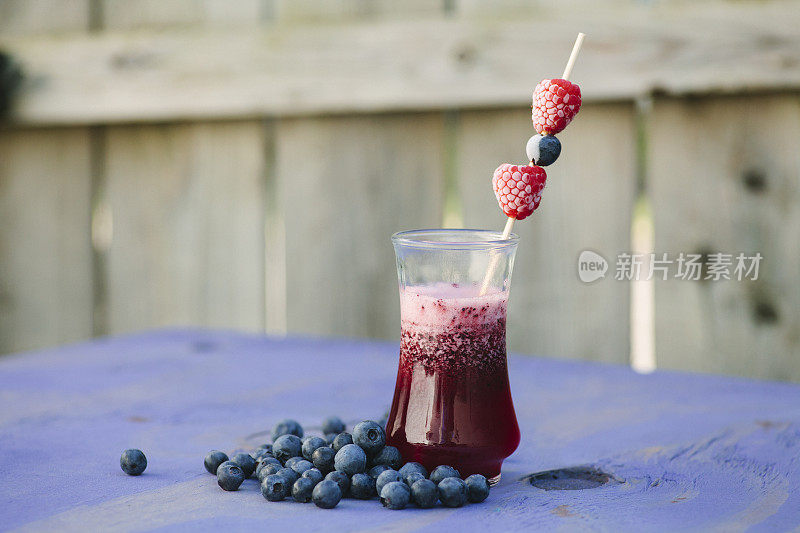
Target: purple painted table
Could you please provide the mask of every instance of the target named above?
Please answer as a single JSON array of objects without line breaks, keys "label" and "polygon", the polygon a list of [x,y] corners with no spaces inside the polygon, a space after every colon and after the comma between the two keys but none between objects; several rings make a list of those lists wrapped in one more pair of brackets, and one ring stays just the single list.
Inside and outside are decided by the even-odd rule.
[{"label": "purple painted table", "polygon": [[[0,529],[47,530],[160,530],[177,531],[261,529],[265,531],[325,530],[431,530],[464,531],[553,529],[630,530],[671,530],[677,528],[780,531],[800,527],[800,386],[667,372],[643,376],[622,367],[524,357],[510,357],[512,388],[523,437],[518,451],[503,465],[503,478],[484,504],[451,509],[387,511],[376,501],[345,500],[332,512],[293,502],[269,503],[261,497],[255,480],[247,480],[238,493],[223,493],[201,463],[208,449],[251,448],[265,441],[265,430],[281,417],[293,417],[311,429],[329,414],[348,415],[348,422],[381,416],[390,402],[396,372],[397,346],[393,343],[296,339],[283,340],[208,331],[164,331],[0,358]],[[580,490],[542,490],[524,478],[530,473],[588,465],[610,476],[594,473],[588,479],[539,481],[540,486],[598,485]],[[148,455],[148,469],[141,477],[127,477],[118,466],[120,452],[127,447],[139,447]]]}]

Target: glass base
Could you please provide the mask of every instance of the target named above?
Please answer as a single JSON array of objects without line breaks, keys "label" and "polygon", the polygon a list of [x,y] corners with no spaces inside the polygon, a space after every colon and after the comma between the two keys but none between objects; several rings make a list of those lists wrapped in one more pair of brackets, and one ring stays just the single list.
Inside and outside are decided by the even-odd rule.
[{"label": "glass base", "polygon": [[497,475],[487,480],[490,487],[492,487],[499,483],[501,476],[501,474],[497,474]]}]

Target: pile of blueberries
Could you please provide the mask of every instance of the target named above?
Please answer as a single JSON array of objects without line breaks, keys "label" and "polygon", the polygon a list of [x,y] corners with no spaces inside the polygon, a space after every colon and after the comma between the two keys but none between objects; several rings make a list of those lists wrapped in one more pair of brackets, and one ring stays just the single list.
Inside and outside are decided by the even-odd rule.
[{"label": "pile of blueberries", "polygon": [[301,440],[304,434],[302,426],[294,420],[283,420],[274,427],[272,433],[272,444],[264,444],[252,453],[239,453],[230,458],[223,452],[214,449],[205,457],[204,464],[207,471],[216,475],[219,486],[226,491],[236,491],[246,478],[254,476],[261,482],[261,494],[269,501],[280,501],[290,497],[299,502],[306,503],[312,501],[320,508],[333,509],[344,496],[367,500],[377,496],[385,507],[396,510],[405,508],[410,502],[421,508],[433,508],[439,500],[445,507],[461,507],[468,502],[479,503],[488,497],[489,485],[485,477],[479,474],[472,475],[463,480],[456,469],[446,465],[437,466],[430,474],[420,463],[412,462],[404,463],[397,448],[385,445],[386,437],[382,426],[372,421],[362,421],[353,428],[352,433],[345,432],[345,424],[337,417],[330,417],[324,421],[322,428],[326,438],[311,436]]}]

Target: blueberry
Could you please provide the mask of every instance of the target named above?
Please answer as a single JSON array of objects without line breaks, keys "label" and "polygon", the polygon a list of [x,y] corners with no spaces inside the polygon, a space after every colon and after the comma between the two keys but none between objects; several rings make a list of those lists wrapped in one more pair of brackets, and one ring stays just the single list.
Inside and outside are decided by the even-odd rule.
[{"label": "blueberry", "polygon": [[301,475],[303,473],[307,470],[314,468],[314,464],[309,461],[302,459],[292,464],[290,468],[291,468],[297,473]]},{"label": "blueberry", "polygon": [[449,477],[442,480],[438,485],[438,492],[439,498],[444,506],[449,507],[462,507],[467,501],[467,491],[465,482],[459,478]]},{"label": "blueberry", "polygon": [[265,448],[259,448],[252,453],[251,452],[251,456],[258,462],[259,462],[268,457],[272,457],[272,451],[271,444],[269,449]]},{"label": "blueberry", "polygon": [[278,460],[271,456],[262,458],[260,462],[258,462],[256,469],[256,475],[258,475],[259,471],[263,468],[270,464],[274,465],[278,465],[280,467],[284,466]]},{"label": "blueberry", "polygon": [[268,476],[277,473],[284,468],[278,463],[264,463],[257,470],[256,475],[257,479],[261,482],[263,482],[264,478]]},{"label": "blueberry", "polygon": [[390,469],[383,472],[377,477],[376,482],[376,491],[378,495],[380,495],[384,486],[389,483],[397,481],[399,482],[403,482],[403,476],[397,471]]},{"label": "blueberry", "polygon": [[330,509],[335,507],[339,502],[343,495],[339,484],[334,481],[326,479],[317,484],[312,491],[312,499],[315,505],[324,509]]},{"label": "blueberry", "polygon": [[526,152],[528,160],[539,166],[546,166],[552,164],[559,157],[561,150],[561,143],[555,136],[549,135],[542,135],[538,134],[531,137],[528,141],[526,147]]},{"label": "blueberry", "polygon": [[291,493],[295,501],[302,503],[307,503],[311,501],[312,497],[312,492],[316,484],[310,479],[301,477],[293,484]]},{"label": "blueberry", "polygon": [[336,453],[334,465],[337,471],[341,471],[349,476],[353,476],[357,473],[361,473],[365,471],[367,458],[364,450],[355,444],[349,444],[344,446]]},{"label": "blueberry", "polygon": [[354,498],[361,499],[370,499],[376,495],[376,484],[374,479],[365,473],[357,473],[351,477],[350,493]]},{"label": "blueberry", "polygon": [[238,453],[229,460],[239,465],[244,473],[246,479],[251,477],[255,470],[256,466],[256,462],[249,454],[245,453]]},{"label": "blueberry", "polygon": [[426,469],[420,463],[414,462],[409,462],[404,465],[400,468],[399,472],[402,476],[404,481],[409,474],[416,472],[422,474],[423,478],[428,478],[428,473]]},{"label": "blueberry", "polygon": [[294,435],[301,439],[304,433],[301,425],[296,420],[286,419],[279,422],[273,427],[272,434],[273,447],[276,440],[280,437],[286,435]]},{"label": "blueberry", "polygon": [[417,506],[424,509],[431,508],[435,506],[438,500],[438,490],[436,484],[428,479],[423,479],[414,483],[411,487],[411,495],[412,499]]},{"label": "blueberry", "polygon": [[277,475],[281,475],[286,479],[288,483],[288,488],[301,476],[296,472],[290,468],[285,467],[276,472]]},{"label": "blueberry", "polygon": [[345,496],[349,493],[350,485],[350,477],[346,474],[342,472],[338,471],[334,471],[326,474],[325,480],[330,481],[336,482],[340,489],[341,495]]},{"label": "blueberry", "polygon": [[261,445],[260,445],[257,450],[257,451],[264,450],[271,455],[272,451],[272,444],[270,443],[266,443]]},{"label": "blueberry", "polygon": [[245,478],[244,472],[238,464],[231,461],[226,461],[220,465],[217,471],[217,478],[218,484],[224,491],[236,491],[243,482]]},{"label": "blueberry", "polygon": [[361,422],[354,427],[352,434],[352,438],[354,443],[359,446],[370,456],[377,455],[385,445],[386,437],[384,429],[374,421],[367,420]]},{"label": "blueberry", "polygon": [[292,457],[288,459],[284,462],[284,466],[287,468],[292,468],[294,464],[305,459],[299,456],[297,457]]},{"label": "blueberry", "polygon": [[467,497],[470,502],[475,503],[483,502],[488,497],[490,489],[487,479],[482,474],[473,474],[466,478],[465,482],[467,491]]},{"label": "blueberry", "polygon": [[334,433],[327,433],[329,434],[325,434],[325,440],[328,446],[332,446],[333,443],[338,434]]},{"label": "blueberry", "polygon": [[373,479],[377,479],[381,473],[387,470],[392,470],[392,468],[384,464],[380,464],[373,467],[367,472]]},{"label": "blueberry", "polygon": [[289,491],[288,489],[291,485],[284,476],[277,474],[273,474],[265,477],[261,484],[261,494],[269,501],[281,501],[288,495]]},{"label": "blueberry", "polygon": [[454,468],[447,465],[440,465],[433,470],[430,475],[429,479],[438,485],[442,480],[449,477],[453,477],[460,478],[461,476],[459,472]]},{"label": "blueberry", "polygon": [[380,500],[384,507],[394,510],[404,509],[408,504],[410,500],[410,488],[404,483],[395,481],[387,484],[383,487],[380,493]]},{"label": "blueberry", "polygon": [[323,422],[322,427],[322,432],[325,434],[338,434],[345,431],[345,424],[340,418],[335,416],[327,417]]},{"label": "blueberry", "polygon": [[225,453],[218,450],[213,450],[207,454],[204,460],[204,465],[206,470],[210,473],[216,475],[217,470],[220,465],[229,459]]},{"label": "blueberry", "polygon": [[320,470],[324,474],[326,474],[334,469],[335,453],[333,449],[326,447],[318,448],[312,455],[312,460],[316,468]]},{"label": "blueberry", "polygon": [[284,435],[279,437],[273,444],[273,456],[284,464],[289,458],[301,456],[301,448],[302,444],[300,438],[295,435]]},{"label": "blueberry", "polygon": [[309,437],[304,440],[301,447],[302,455],[304,458],[310,461],[312,460],[313,452],[317,449],[321,447],[327,446],[327,442],[323,439],[319,437]]},{"label": "blueberry", "polygon": [[426,479],[423,475],[418,472],[413,472],[404,477],[403,481],[410,487],[418,481]]},{"label": "blueberry", "polygon": [[137,449],[127,449],[122,454],[120,460],[120,466],[125,473],[132,476],[137,476],[143,473],[147,465],[147,460],[143,452]]},{"label": "blueberry", "polygon": [[316,468],[312,468],[307,470],[302,473],[301,477],[310,479],[315,485],[324,479],[324,477],[320,470]]},{"label": "blueberry", "polygon": [[391,446],[384,446],[383,449],[372,458],[371,463],[373,466],[382,465],[386,465],[396,470],[402,466],[402,458],[398,448]]},{"label": "blueberry", "polygon": [[342,432],[335,437],[332,446],[334,452],[338,452],[342,447],[348,444],[353,444],[353,439],[350,433]]}]

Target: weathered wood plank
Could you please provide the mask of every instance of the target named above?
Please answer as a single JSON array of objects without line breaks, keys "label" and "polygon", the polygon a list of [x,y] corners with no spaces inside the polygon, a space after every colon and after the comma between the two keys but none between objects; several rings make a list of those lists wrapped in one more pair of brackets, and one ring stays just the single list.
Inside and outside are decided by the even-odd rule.
[{"label": "weathered wood plank", "polygon": [[47,34],[85,31],[89,29],[91,19],[90,0],[2,0],[0,4],[0,36]]},{"label": "weathered wood plank", "polygon": [[310,22],[324,22],[348,20],[369,20],[407,18],[423,16],[440,15],[443,11],[444,2],[440,0],[406,0],[399,2],[392,0],[329,0],[322,2],[315,0],[275,0],[274,9],[275,18],[283,23]]},{"label": "weathered wood plank", "polygon": [[407,21],[374,21],[329,25],[278,25],[254,28],[119,32],[64,38],[0,38],[19,57],[31,76],[41,81],[29,87],[19,105],[18,120],[28,123],[87,123],[219,117],[224,118],[340,112],[527,105],[532,86],[542,77],[560,73],[577,29],[589,33],[574,75],[588,100],[628,99],[651,91],[674,93],[800,88],[800,33],[800,12],[792,2],[776,0],[756,3],[661,3],[626,6],[624,12],[587,6],[566,18],[558,9],[542,9],[535,17],[503,19],[476,16]]},{"label": "weathered wood plank", "polygon": [[795,96],[756,98],[711,98],[686,101],[656,100],[649,122],[648,182],[654,210],[656,252],[681,253],[713,252],[754,254],[759,251],[763,257],[757,281],[685,281],[673,279],[656,282],[656,345],[658,366],[745,375],[765,378],[800,380],[800,293],[797,289],[800,260],[800,160],[797,144],[800,134],[800,100]]},{"label": "weathered wood plank", "polygon": [[72,129],[0,130],[0,353],[37,348],[88,338],[92,333],[92,254],[90,234],[90,200],[91,174],[89,132],[85,127]]},{"label": "weathered wood plank", "polygon": [[264,182],[263,128],[259,121],[221,123],[114,127],[108,129],[105,166],[107,199],[113,215],[113,239],[108,254],[108,288],[109,328],[112,333],[173,324],[185,324],[260,330],[264,328]]},{"label": "weathered wood plank", "polygon": [[389,240],[392,233],[405,229],[439,226],[441,222],[443,156],[442,151],[443,136],[442,115],[436,113],[283,120],[278,122],[276,133],[276,176],[285,223],[288,326],[289,332],[393,338],[399,337],[399,308],[394,254]]},{"label": "weathered wood plank", "polygon": [[226,0],[171,0],[167,2],[160,0],[101,0],[102,23],[105,30],[153,28],[174,28],[192,26],[198,27],[219,26],[250,26],[260,24],[265,16],[265,0],[237,0],[233,2]]},{"label": "weathered wood plank", "polygon": [[[558,161],[547,168],[548,180],[539,209],[530,218],[516,224],[514,230],[521,238],[514,269],[508,323],[510,349],[526,353],[627,363],[629,359],[629,286],[612,278],[616,254],[630,248],[630,221],[635,192],[635,122],[633,106],[628,104],[586,105],[572,124],[559,137],[564,148]],[[459,186],[466,226],[502,229],[505,221],[492,191],[491,178],[495,168],[504,162],[525,163],[525,142],[534,133],[527,108],[463,113],[460,119],[457,147]],[[607,278],[585,285],[578,277],[577,265],[580,252],[588,249],[600,253],[610,262]]]}]

